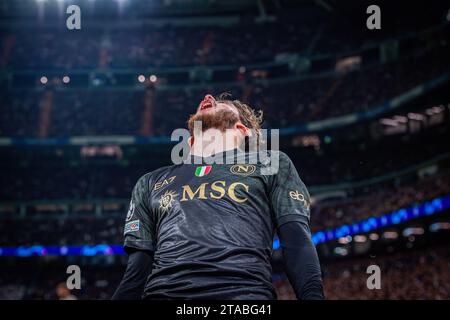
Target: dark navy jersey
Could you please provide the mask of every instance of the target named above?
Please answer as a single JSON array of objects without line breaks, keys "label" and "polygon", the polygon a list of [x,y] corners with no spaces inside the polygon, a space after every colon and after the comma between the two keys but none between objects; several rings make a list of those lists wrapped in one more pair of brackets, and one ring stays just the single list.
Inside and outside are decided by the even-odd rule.
[{"label": "dark navy jersey", "polygon": [[125,248],[154,251],[154,262],[144,290],[144,298],[157,299],[177,298],[200,299],[275,299],[276,295],[271,280],[271,265],[272,245],[275,229],[287,222],[309,220],[310,195],[291,161],[285,153],[272,151],[270,157],[278,157],[278,161],[249,161],[249,154],[222,155],[227,157],[227,163],[231,160],[234,164],[210,164],[211,158],[189,158],[201,164],[181,164],[161,168],[141,177],[134,188],[125,224]]}]

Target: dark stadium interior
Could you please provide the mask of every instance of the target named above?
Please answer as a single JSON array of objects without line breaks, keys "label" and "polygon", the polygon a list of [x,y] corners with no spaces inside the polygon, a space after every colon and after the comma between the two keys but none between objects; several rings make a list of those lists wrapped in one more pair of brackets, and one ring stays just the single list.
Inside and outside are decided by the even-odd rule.
[{"label": "dark stadium interior", "polygon": [[[450,6],[444,1],[434,1],[425,8],[415,3],[404,6],[393,1],[377,1],[383,9],[383,30],[369,31],[365,26],[367,1],[253,1],[185,0],[159,1],[76,1],[83,10],[83,26],[80,31],[67,30],[60,1],[18,1],[0,2],[0,299],[56,299],[55,286],[66,278],[65,268],[72,263],[83,268],[82,289],[72,292],[80,299],[109,299],[119,283],[127,261],[124,253],[112,250],[123,243],[123,223],[134,183],[144,174],[171,163],[172,131],[183,127],[205,94],[231,93],[235,97],[265,112],[264,128],[280,129],[280,149],[290,156],[312,196],[311,227],[322,266],[326,299],[450,299],[450,58]],[[273,253],[273,279],[279,299],[296,299],[284,271],[279,247]],[[403,213],[402,208],[411,213],[390,224],[379,224],[366,230],[351,229],[357,223],[376,220],[393,213]],[[383,286],[379,291],[366,288],[367,266],[377,264],[383,271]],[[106,244],[93,254],[87,249]],[[79,253],[66,253],[75,246]]]}]

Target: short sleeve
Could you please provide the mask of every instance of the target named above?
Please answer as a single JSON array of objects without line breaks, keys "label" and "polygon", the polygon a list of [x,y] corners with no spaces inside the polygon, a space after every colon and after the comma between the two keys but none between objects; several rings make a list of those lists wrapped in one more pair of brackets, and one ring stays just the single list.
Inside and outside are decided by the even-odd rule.
[{"label": "short sleeve", "polygon": [[277,228],[286,223],[294,221],[303,222],[309,222],[310,214],[310,195],[304,183],[300,178],[296,169],[292,162],[286,154],[279,152],[279,169],[276,175],[274,175],[270,191],[270,197],[272,205],[273,215],[274,221]]},{"label": "short sleeve", "polygon": [[125,250],[132,248],[137,249],[154,251],[155,237],[155,228],[153,216],[148,202],[150,198],[149,189],[149,175],[145,175],[140,178],[133,189],[129,208],[126,216],[124,230],[124,244]]}]

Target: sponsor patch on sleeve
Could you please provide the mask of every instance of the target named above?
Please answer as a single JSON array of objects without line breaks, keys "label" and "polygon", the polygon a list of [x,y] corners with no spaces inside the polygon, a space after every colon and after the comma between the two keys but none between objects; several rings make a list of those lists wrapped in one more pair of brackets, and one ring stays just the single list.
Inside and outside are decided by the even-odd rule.
[{"label": "sponsor patch on sleeve", "polygon": [[138,220],[134,220],[125,224],[124,230],[124,234],[126,234],[130,232],[138,231],[140,226],[140,221]]}]

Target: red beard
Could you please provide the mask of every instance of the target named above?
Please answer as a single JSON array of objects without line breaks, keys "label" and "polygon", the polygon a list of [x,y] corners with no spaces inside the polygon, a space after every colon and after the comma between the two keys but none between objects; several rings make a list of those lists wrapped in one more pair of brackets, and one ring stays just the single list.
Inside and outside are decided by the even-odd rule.
[{"label": "red beard", "polygon": [[221,110],[216,112],[210,113],[203,113],[195,114],[191,115],[188,121],[188,126],[191,136],[194,136],[194,121],[200,121],[202,125],[202,130],[203,132],[209,129],[214,128],[219,130],[223,132],[227,129],[232,129],[236,123],[240,120],[238,116],[234,112],[226,110]]}]

